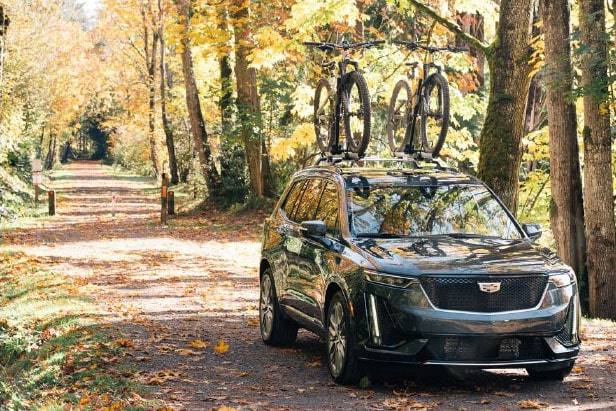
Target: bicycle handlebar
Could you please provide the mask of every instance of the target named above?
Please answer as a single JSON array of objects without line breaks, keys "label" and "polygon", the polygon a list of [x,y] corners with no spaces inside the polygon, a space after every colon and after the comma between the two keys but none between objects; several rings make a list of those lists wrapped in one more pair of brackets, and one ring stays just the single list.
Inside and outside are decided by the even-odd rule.
[{"label": "bicycle handlebar", "polygon": [[415,42],[411,41],[407,41],[395,39],[391,43],[402,45],[405,46],[412,51],[418,49],[422,49],[431,53],[442,51],[456,52],[460,52],[469,51],[468,47],[457,47],[449,45],[442,47],[428,46],[424,46]]},{"label": "bicycle handlebar", "polygon": [[342,49],[346,50],[354,48],[368,48],[385,43],[385,40],[374,40],[374,41],[355,43],[342,42],[342,43],[315,42],[308,41],[303,43],[304,45],[311,46],[315,46],[322,50]]}]

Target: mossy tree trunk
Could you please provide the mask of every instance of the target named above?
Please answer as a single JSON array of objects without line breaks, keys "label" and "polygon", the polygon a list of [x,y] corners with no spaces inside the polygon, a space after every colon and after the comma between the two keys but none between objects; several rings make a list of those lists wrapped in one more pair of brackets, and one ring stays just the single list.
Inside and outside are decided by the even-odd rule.
[{"label": "mossy tree trunk", "polygon": [[488,49],[486,55],[490,71],[490,93],[485,121],[480,137],[480,155],[478,167],[478,176],[491,187],[513,213],[517,211],[518,197],[519,169],[522,157],[521,144],[524,132],[526,99],[530,82],[529,72],[532,67],[528,64],[531,52],[529,45],[532,24],[532,0],[502,0],[500,8],[500,19],[495,43]]},{"label": "mossy tree trunk", "polygon": [[587,260],[589,287],[589,308],[591,316],[616,320],[616,299],[613,294],[616,287],[616,241],[611,156],[612,140],[610,126],[610,118],[606,42],[607,36],[605,22],[605,6],[603,0],[580,0],[580,28],[582,36],[581,42],[588,48],[582,55],[582,86],[584,93],[584,126],[583,130],[584,150],[584,203],[585,229],[588,255]]}]

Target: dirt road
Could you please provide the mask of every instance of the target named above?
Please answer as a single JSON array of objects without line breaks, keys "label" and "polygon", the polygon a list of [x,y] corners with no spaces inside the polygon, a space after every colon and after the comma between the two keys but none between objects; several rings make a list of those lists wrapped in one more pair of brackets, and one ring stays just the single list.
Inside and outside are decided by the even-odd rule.
[{"label": "dirt road", "polygon": [[107,322],[125,341],[130,354],[122,361],[137,371],[131,376],[151,387],[150,395],[175,410],[314,410],[511,410],[526,409],[581,410],[616,409],[616,335],[613,323],[586,320],[583,351],[573,373],[563,383],[530,381],[523,370],[469,372],[452,376],[420,368],[413,370],[384,370],[363,388],[338,386],[332,383],[325,366],[323,340],[301,330],[297,343],[289,349],[270,348],[262,344],[257,326],[259,235],[264,214],[254,213],[230,216],[211,213],[171,218],[165,227],[159,223],[159,193],[153,182],[131,176],[117,177],[98,163],[73,163],[63,167],[50,184],[58,193],[57,215],[43,223],[5,234],[5,246],[35,256],[51,270],[70,274],[85,284],[81,291],[89,294],[98,302]]}]

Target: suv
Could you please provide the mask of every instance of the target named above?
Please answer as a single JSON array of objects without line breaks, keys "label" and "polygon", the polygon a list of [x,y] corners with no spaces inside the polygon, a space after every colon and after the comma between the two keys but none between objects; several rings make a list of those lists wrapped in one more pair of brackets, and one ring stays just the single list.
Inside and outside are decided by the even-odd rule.
[{"label": "suv", "polygon": [[295,342],[299,326],[325,337],[328,368],[335,381],[342,384],[356,383],[362,375],[362,366],[368,362],[440,365],[450,367],[503,368],[525,368],[531,377],[562,380],[572,369],[580,347],[579,335],[580,309],[576,279],[573,271],[548,250],[536,247],[532,242],[542,234],[538,225],[520,225],[487,186],[473,177],[426,163],[396,161],[393,169],[380,161],[360,160],[345,167],[341,164],[316,166],[297,172],[288,185],[271,216],[265,220],[260,266],[260,332],[265,345],[285,346]]}]

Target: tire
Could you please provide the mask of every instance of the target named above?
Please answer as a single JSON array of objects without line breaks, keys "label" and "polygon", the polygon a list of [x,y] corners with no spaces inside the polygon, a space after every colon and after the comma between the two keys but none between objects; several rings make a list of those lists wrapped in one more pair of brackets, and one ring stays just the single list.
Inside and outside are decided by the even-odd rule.
[{"label": "tire", "polygon": [[541,380],[545,381],[549,380],[556,381],[562,381],[565,377],[569,375],[573,368],[574,362],[572,361],[566,365],[558,368],[543,368],[539,367],[526,369],[528,373],[530,378],[534,380]]},{"label": "tire", "polygon": [[331,150],[332,140],[332,125],[334,117],[334,94],[333,89],[330,83],[327,79],[320,79],[315,92],[314,107],[314,123],[317,146],[322,153],[327,153]]},{"label": "tire", "polygon": [[449,125],[449,118],[450,102],[449,89],[447,81],[440,73],[434,73],[428,77],[424,85],[424,106],[421,114],[422,126],[421,132],[422,142],[422,152],[436,158],[439,154],[445,141],[446,136]]},{"label": "tire", "polygon": [[399,80],[396,84],[393,90],[388,110],[387,131],[389,146],[392,153],[403,152],[408,143],[407,138],[407,128],[412,117],[411,106],[412,97],[410,83],[405,80]]},{"label": "tire", "polygon": [[371,128],[371,111],[370,98],[367,85],[363,76],[358,71],[352,71],[345,76],[342,89],[343,95],[343,117],[347,146],[347,150],[358,155],[359,157],[363,157],[369,144]]},{"label": "tire", "polygon": [[326,325],[327,325],[326,336],[327,362],[330,373],[336,383],[345,385],[350,384],[357,384],[361,376],[361,372],[359,364],[353,352],[354,335],[351,324],[348,305],[342,293],[338,291],[333,296],[328,306],[327,310]]},{"label": "tire", "polygon": [[297,324],[290,320],[283,317],[277,298],[271,271],[268,269],[263,274],[260,286],[259,317],[260,329],[262,339],[265,344],[273,346],[286,346],[290,345],[296,340],[298,329]]}]

